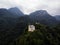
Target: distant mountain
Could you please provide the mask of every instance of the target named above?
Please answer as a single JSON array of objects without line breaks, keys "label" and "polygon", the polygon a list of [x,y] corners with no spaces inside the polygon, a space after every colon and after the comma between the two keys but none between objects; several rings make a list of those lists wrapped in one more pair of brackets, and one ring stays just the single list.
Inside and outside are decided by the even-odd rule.
[{"label": "distant mountain", "polygon": [[[55,25],[57,23],[57,19],[56,21],[55,17],[53,17],[49,14],[48,13],[48,12],[44,10],[40,10],[33,12],[29,15],[28,16],[23,14],[18,8],[14,7],[15,8],[11,8],[7,10],[8,9],[0,9],[0,24],[2,24],[3,28],[5,25],[5,28],[9,27],[13,27],[11,26],[16,24],[16,22],[20,22],[25,24],[29,24],[29,23],[33,24],[37,22],[42,24],[49,25]],[[1,27],[1,26],[0,25],[0,27]]]},{"label": "distant mountain", "polygon": [[49,13],[48,15],[48,12],[44,10],[40,10],[35,12],[34,12],[30,14],[30,18],[32,22],[38,22],[44,24],[51,25],[57,23],[56,19],[54,18],[56,17],[52,17]]},{"label": "distant mountain", "polygon": [[18,8],[14,7],[14,8],[7,9],[1,8],[0,11],[0,25],[1,23],[0,28],[2,24],[3,28],[5,26],[6,29],[7,27],[6,28],[7,24],[9,28],[11,25],[11,28],[13,24],[14,26],[16,22],[19,17],[24,15]]},{"label": "distant mountain", "polygon": [[12,14],[6,9],[0,9],[0,17],[12,17],[14,15],[10,15]]},{"label": "distant mountain", "polygon": [[60,20],[60,15],[55,15],[57,16],[53,16],[58,20]]},{"label": "distant mountain", "polygon": [[17,22],[19,17],[22,16],[24,16],[24,14],[16,7],[8,9],[2,8],[0,8],[0,30],[1,28],[3,29],[6,28],[4,29],[8,28],[11,28],[16,25]]},{"label": "distant mountain", "polygon": [[[20,15],[22,16],[23,15],[21,11],[18,16],[18,13],[16,14],[16,12],[15,13],[13,13],[14,11],[12,12],[7,9],[2,8],[0,9],[0,45],[5,45],[5,44],[8,45],[8,44],[6,44],[6,41],[7,41],[7,43],[13,41],[13,39],[15,39],[17,36],[20,35],[19,33],[20,33],[20,31],[21,29],[19,29],[19,32],[18,29],[16,30],[14,29],[16,25],[16,23],[17,23],[18,19],[20,17]],[[14,30],[12,30],[13,28]],[[16,10],[15,10],[16,11]],[[18,11],[19,12],[19,11]],[[24,28],[23,28],[24,29]]]},{"label": "distant mountain", "polygon": [[0,9],[0,17],[2,18],[3,17],[7,17],[5,18],[9,17],[13,18],[17,17],[17,15],[13,15],[11,12],[6,9]]},{"label": "distant mountain", "polygon": [[25,15],[16,7],[12,8],[11,9],[10,7],[9,12],[13,14],[14,15],[21,16]]},{"label": "distant mountain", "polygon": [[11,28],[15,25],[17,20],[17,16],[14,15],[7,10],[8,9],[1,8],[0,11],[0,31],[2,27],[2,29],[6,28],[4,29],[9,28],[11,27]]}]

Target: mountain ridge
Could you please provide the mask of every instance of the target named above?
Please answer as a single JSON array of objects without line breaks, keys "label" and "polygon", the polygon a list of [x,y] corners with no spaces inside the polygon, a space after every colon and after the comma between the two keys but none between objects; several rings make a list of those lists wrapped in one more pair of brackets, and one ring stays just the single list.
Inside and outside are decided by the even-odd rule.
[{"label": "mountain ridge", "polygon": [[[56,20],[54,16],[53,18],[50,14],[49,15],[47,11],[43,10],[38,10],[40,11],[36,11],[30,14],[30,17],[32,21],[36,20],[34,21],[41,23],[50,24],[50,25],[58,22]],[[53,21],[54,21],[54,22],[53,23]]]},{"label": "mountain ridge", "polygon": [[57,18],[56,19],[60,21],[60,15],[57,15],[53,17]]},{"label": "mountain ridge", "polygon": [[20,10],[18,9],[20,8],[14,7],[9,9],[8,10],[13,14],[19,16],[23,16],[24,15],[22,11]]},{"label": "mountain ridge", "polygon": [[[35,23],[38,22],[38,23],[48,24],[49,25],[49,24],[52,25],[52,24],[56,24],[57,22],[56,18],[50,15],[50,14],[48,14],[48,12],[46,10],[37,10],[38,11],[32,12],[31,14],[26,17],[25,14],[23,14],[23,12],[21,12],[17,7],[13,7],[13,8],[8,9],[8,10],[7,9],[3,9],[3,10],[7,10],[7,11],[5,11],[5,13],[2,12],[3,13],[3,15],[8,15],[8,16],[11,16],[13,18],[13,17],[17,17],[20,18],[23,17],[22,19],[24,18],[24,20],[26,20],[26,18],[28,19],[27,17],[29,17],[29,22]],[[7,14],[4,14],[7,13]],[[1,10],[0,11],[1,12]],[[9,12],[9,13],[8,13]],[[1,15],[1,14],[0,15]]]}]

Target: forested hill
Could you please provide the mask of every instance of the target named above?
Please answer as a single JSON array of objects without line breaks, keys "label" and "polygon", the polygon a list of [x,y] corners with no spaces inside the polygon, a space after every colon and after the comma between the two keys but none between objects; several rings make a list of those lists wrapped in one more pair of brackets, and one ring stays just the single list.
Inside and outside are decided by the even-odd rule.
[{"label": "forested hill", "polygon": [[12,45],[60,45],[60,39],[59,41],[60,35],[60,27],[59,29],[60,25],[57,26],[52,28],[39,24],[40,25],[36,24],[35,23],[36,29],[34,32],[29,32],[27,28],[25,29],[22,35],[17,38],[16,39],[16,40],[9,44]]}]

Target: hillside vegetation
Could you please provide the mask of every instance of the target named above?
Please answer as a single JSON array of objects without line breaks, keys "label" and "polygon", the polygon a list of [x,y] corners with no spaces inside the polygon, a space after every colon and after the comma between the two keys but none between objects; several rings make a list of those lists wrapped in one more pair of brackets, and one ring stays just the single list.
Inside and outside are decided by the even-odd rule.
[{"label": "hillside vegetation", "polygon": [[40,25],[36,24],[35,23],[36,29],[34,32],[28,32],[28,31],[27,27],[23,32],[24,33],[9,45],[60,45],[60,39],[59,41],[60,35],[59,31],[60,33],[60,27],[59,29],[60,26],[57,26],[52,28],[39,24]]}]

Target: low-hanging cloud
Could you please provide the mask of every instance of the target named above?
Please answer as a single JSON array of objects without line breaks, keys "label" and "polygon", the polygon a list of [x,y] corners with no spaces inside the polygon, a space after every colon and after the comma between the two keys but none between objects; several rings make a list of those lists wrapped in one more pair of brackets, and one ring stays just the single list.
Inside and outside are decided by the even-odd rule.
[{"label": "low-hanging cloud", "polygon": [[52,15],[60,15],[60,5],[59,7],[60,3],[60,0],[0,0],[0,8],[6,8],[17,7],[26,14],[28,14],[37,10],[47,10],[49,14],[50,13]]}]

